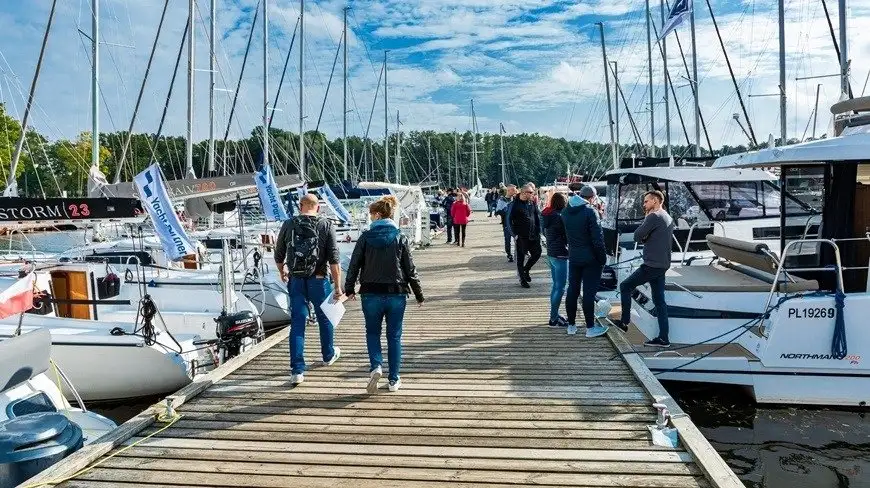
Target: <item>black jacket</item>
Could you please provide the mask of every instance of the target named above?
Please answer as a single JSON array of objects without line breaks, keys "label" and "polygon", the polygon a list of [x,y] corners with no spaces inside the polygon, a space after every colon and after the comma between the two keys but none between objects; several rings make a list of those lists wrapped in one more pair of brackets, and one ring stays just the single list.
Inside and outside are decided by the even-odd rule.
[{"label": "black jacket", "polygon": [[539,240],[541,232],[541,217],[540,212],[536,204],[530,200],[524,203],[520,198],[515,198],[510,208],[510,213],[509,222],[511,227],[512,235],[522,238],[532,240]]},{"label": "black jacket", "polygon": [[603,233],[598,218],[597,211],[588,204],[583,204],[575,207],[568,207],[562,211],[562,217],[568,242],[569,254],[569,262],[580,265],[606,265],[606,249],[604,244]]},{"label": "black jacket", "polygon": [[451,208],[456,199],[453,195],[449,195],[443,199],[442,206],[446,213],[446,218],[452,221]]},{"label": "black jacket", "polygon": [[338,249],[335,228],[330,220],[319,216],[300,215],[284,221],[278,235],[274,253],[275,260],[279,265],[285,263],[286,256],[294,256],[294,244],[291,238],[294,222],[298,219],[317,219],[316,227],[318,234],[318,252],[319,260],[315,269],[315,276],[327,276],[328,265],[339,264],[340,260],[340,254]]},{"label": "black jacket", "polygon": [[421,284],[412,258],[409,239],[390,221],[378,221],[371,228],[363,233],[358,240],[352,255],[345,283],[345,294],[353,295],[357,279],[361,283],[359,294],[407,294],[409,290],[413,292],[417,301],[421,303],[424,301]]},{"label": "black jacket", "polygon": [[554,211],[551,209],[546,209],[542,215],[542,225],[544,234],[546,238],[546,242],[547,256],[555,258],[569,258],[568,249],[567,238],[564,225],[561,214],[562,210]]}]

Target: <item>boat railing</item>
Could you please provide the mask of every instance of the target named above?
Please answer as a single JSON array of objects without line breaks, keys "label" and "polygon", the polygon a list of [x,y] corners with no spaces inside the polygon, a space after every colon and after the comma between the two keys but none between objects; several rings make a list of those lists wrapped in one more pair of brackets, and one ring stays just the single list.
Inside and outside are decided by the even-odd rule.
[{"label": "boat railing", "polygon": [[726,233],[726,229],[723,223],[718,221],[712,221],[708,222],[696,222],[690,226],[685,246],[682,253],[681,263],[686,264],[687,262],[687,254],[692,244],[706,243],[706,234],[703,240],[695,239],[697,240],[692,240],[693,233],[698,228],[711,228],[715,231],[716,224],[721,227],[723,237],[727,237]]},{"label": "boat railing", "polygon": [[[844,287],[843,270],[840,249],[837,243],[831,239],[806,239],[788,242],[782,252],[782,256],[778,261],[776,273],[774,275],[769,294],[764,308],[760,326],[761,333],[766,336],[765,329],[765,322],[769,317],[767,316],[772,302],[775,295],[779,294],[780,278],[783,274],[788,277],[788,271],[813,272],[834,272],[837,279],[836,289],[837,293],[844,294]],[[816,244],[820,246],[825,245],[829,246],[833,249],[835,261],[833,268],[829,267],[807,267],[786,269],[785,264],[790,252],[804,243],[809,243]],[[841,239],[842,242],[848,239]]]}]

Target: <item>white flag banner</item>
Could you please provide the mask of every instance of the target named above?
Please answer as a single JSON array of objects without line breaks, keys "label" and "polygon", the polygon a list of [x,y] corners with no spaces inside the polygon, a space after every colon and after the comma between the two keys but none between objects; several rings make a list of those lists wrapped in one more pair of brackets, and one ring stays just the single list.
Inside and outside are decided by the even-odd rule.
[{"label": "white flag banner", "polygon": [[349,213],[328,185],[323,185],[318,190],[319,195],[326,203],[337,217],[345,224],[349,224],[351,220],[351,217]]},{"label": "white flag banner", "polygon": [[158,165],[154,163],[136,176],[134,182],[142,202],[153,223],[155,231],[160,240],[164,250],[173,262],[179,260],[186,256],[196,253],[196,248],[191,242],[172,206]]},{"label": "white flag banner", "polygon": [[676,0],[673,5],[669,14],[664,24],[658,39],[660,41],[676,28],[692,14],[693,10],[693,0]]},{"label": "white flag banner", "polygon": [[266,219],[271,222],[288,220],[287,212],[281,199],[270,165],[264,164],[254,175],[255,182],[257,187],[260,201]]}]

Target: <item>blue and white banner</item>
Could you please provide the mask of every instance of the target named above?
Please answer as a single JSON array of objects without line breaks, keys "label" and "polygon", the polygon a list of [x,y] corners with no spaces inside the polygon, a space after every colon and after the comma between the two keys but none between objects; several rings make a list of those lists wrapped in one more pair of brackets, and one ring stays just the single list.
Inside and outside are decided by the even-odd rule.
[{"label": "blue and white banner", "polygon": [[165,251],[171,260],[176,261],[181,259],[185,256],[196,253],[196,248],[191,242],[172,206],[158,165],[154,163],[142,172],[135,176],[134,181],[144,208],[149,215],[153,223],[155,231]]},{"label": "blue and white banner", "polygon": [[262,166],[259,170],[255,172],[254,177],[258,192],[261,205],[267,221],[274,222],[287,220],[288,216],[276,184],[270,165],[267,164]]},{"label": "blue and white banner", "polygon": [[676,28],[692,14],[693,10],[693,0],[676,0],[672,7],[669,15],[664,24],[658,39],[659,41],[665,37]]},{"label": "blue and white banner", "polygon": [[351,218],[349,213],[328,185],[323,185],[318,190],[319,196],[323,199],[341,221],[346,224],[350,224]]}]

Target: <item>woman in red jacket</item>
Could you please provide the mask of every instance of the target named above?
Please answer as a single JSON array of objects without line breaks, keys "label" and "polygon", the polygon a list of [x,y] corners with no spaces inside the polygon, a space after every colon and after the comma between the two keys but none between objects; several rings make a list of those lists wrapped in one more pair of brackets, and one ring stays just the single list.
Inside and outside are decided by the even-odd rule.
[{"label": "woman in red jacket", "polygon": [[457,197],[457,199],[451,207],[451,213],[454,229],[454,234],[456,238],[456,245],[459,246],[465,247],[466,229],[472,211],[464,196],[461,192]]}]

